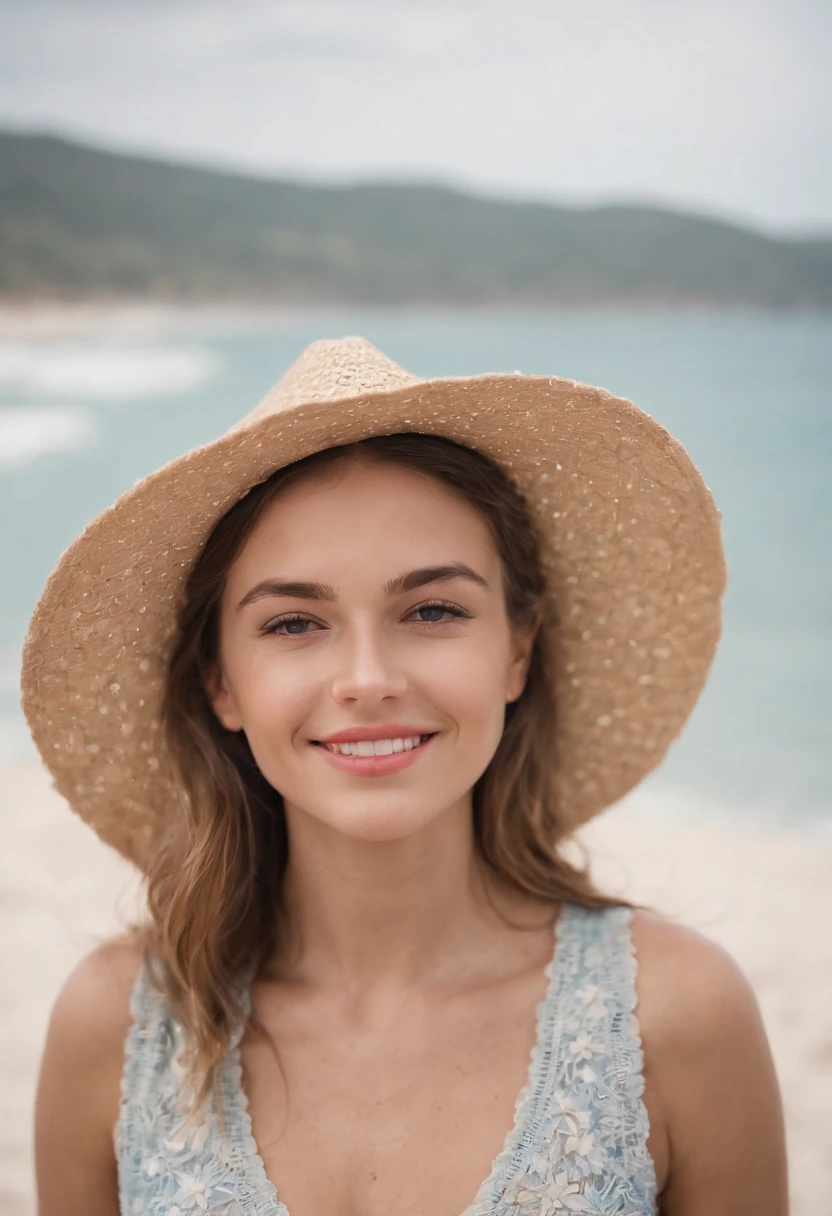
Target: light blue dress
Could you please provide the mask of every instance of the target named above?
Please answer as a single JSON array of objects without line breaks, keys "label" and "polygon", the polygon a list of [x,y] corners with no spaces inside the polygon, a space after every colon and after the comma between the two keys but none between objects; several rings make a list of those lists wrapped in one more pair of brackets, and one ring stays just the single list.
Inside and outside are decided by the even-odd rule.
[{"label": "light blue dress", "polygon": [[[547,989],[537,1008],[537,1035],[525,1084],[518,1097],[514,1122],[491,1169],[463,1216],[555,1216],[560,1213],[617,1213],[629,1216],[657,1216],[656,1175],[647,1147],[648,1119],[643,1102],[643,1055],[635,1011],[636,960],[632,945],[630,909],[620,906],[593,911],[566,903],[558,919],[553,956],[546,969]],[[223,1061],[220,1080],[227,1121],[225,1136],[220,1136],[215,1102],[210,1103],[203,1123],[180,1129],[189,1111],[176,1101],[183,1072],[176,1058],[183,1043],[183,1029],[151,987],[142,968],[132,994],[133,1023],[127,1035],[121,1109],[115,1133],[121,1216],[290,1216],[258,1155],[241,1080],[240,1027]]]}]

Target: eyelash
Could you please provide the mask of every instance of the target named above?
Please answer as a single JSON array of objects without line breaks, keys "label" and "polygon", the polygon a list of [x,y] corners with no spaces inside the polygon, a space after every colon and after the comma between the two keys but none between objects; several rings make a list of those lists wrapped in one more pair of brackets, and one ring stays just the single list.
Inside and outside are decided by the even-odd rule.
[{"label": "eyelash", "polygon": [[[306,632],[292,635],[286,634],[279,634],[277,630],[279,626],[295,620],[306,621],[312,620],[300,613],[293,613],[276,618],[263,627],[262,633],[285,637],[302,637],[307,636]],[[449,613],[454,617],[462,619],[467,618],[471,615],[454,605],[440,601],[431,601],[420,604],[411,610],[411,614],[430,608],[440,608]],[[441,627],[452,622],[447,621],[420,621],[419,624]]]}]

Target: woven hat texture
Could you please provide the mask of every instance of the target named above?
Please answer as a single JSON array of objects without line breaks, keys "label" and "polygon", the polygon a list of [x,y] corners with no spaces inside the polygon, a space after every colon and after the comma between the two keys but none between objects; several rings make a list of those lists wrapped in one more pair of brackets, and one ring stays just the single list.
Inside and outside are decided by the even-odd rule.
[{"label": "woven hat texture", "polygon": [[690,715],[706,679],[719,640],[725,572],[718,511],[701,475],[680,443],[652,418],[625,399],[571,380],[514,373],[425,380],[409,374],[360,337],[312,343],[259,404],[217,440],[192,450],[137,483],[94,519],[62,554],[34,610],[23,649],[22,704],[32,735],[57,789],[106,842],[143,868],[161,825],[177,804],[160,737],[159,716],[166,664],[173,645],[184,584],[216,522],[241,496],[280,467],[324,448],[379,434],[413,431],[443,435],[485,453],[505,468],[527,501],[541,534],[554,662],[553,687],[557,726],[551,749],[564,828],[572,829],[623,796],[658,764]]}]

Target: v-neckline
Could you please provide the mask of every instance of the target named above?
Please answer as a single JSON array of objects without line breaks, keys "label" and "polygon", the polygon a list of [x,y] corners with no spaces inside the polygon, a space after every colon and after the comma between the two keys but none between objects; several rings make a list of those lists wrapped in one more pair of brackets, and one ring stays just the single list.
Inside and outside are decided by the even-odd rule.
[{"label": "v-neckline", "polygon": [[[542,971],[547,985],[535,1009],[535,1037],[529,1056],[525,1080],[516,1098],[513,1124],[507,1132],[502,1147],[493,1160],[489,1174],[481,1183],[472,1201],[459,1216],[476,1216],[490,1197],[496,1198],[514,1173],[519,1162],[517,1155],[527,1140],[526,1134],[538,1102],[546,1091],[545,1079],[556,1057],[556,1044],[552,1043],[555,1016],[559,1003],[556,999],[557,990],[563,978],[563,960],[568,938],[566,928],[576,906],[564,900],[554,923],[552,955]],[[232,1136],[238,1143],[239,1151],[235,1164],[251,1191],[255,1216],[294,1216],[279,1197],[277,1185],[270,1179],[254,1136],[248,1098],[242,1082],[241,1042],[251,1007],[250,992],[254,977],[252,973],[243,986],[243,1021],[226,1054],[223,1067],[224,1078],[223,1097]]]}]

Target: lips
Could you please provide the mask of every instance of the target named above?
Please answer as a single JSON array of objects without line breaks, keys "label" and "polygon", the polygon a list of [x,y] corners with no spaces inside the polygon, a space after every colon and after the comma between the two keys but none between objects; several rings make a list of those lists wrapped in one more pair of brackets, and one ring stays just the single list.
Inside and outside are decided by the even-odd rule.
[{"label": "lips", "polygon": [[376,755],[344,755],[339,748],[323,746],[320,741],[312,741],[319,756],[330,765],[355,777],[378,777],[399,772],[415,763],[431,746],[439,732],[432,732],[420,737],[419,744],[406,750]]}]

